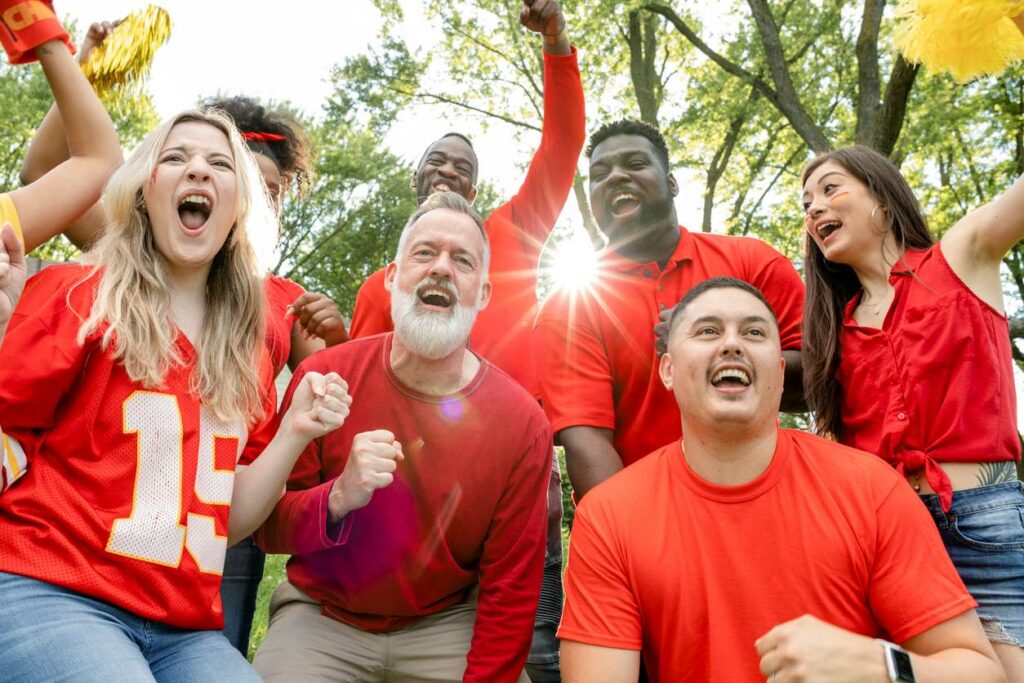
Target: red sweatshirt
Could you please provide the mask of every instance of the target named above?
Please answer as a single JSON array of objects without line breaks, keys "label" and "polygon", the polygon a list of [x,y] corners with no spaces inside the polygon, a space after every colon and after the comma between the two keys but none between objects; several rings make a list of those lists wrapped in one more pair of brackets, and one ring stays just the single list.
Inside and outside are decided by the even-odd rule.
[{"label": "red sweatshirt", "polygon": [[[575,50],[566,56],[544,54],[544,112],[541,141],[518,193],[490,214],[484,223],[491,249],[490,277],[492,292],[490,304],[480,313],[470,339],[470,346],[510,375],[535,396],[539,396],[533,360],[532,329],[538,305],[536,292],[540,254],[570,191],[585,138],[584,99]],[[357,294],[350,331],[352,339],[393,330],[389,295],[384,286],[384,268],[370,275]]]},{"label": "red sweatshirt", "polygon": [[[337,372],[348,381],[354,400],[344,426],[311,444],[302,453],[289,479],[288,490],[255,539],[266,552],[293,554],[288,564],[288,580],[322,604],[323,614],[368,631],[390,632],[460,602],[479,584],[478,610],[464,680],[495,683],[516,681],[528,654],[540,585],[546,535],[546,496],[552,446],[547,420],[534,399],[504,373],[484,359],[475,378],[457,394],[440,397],[424,395],[403,384],[391,369],[389,357],[393,335],[387,333],[332,347],[308,357],[297,369],[280,411],[286,411],[297,382],[308,371]],[[382,428],[394,432],[405,453],[391,485],[375,492],[368,505],[348,515],[334,539],[327,532],[327,498],[334,481],[343,471],[355,434]]]}]

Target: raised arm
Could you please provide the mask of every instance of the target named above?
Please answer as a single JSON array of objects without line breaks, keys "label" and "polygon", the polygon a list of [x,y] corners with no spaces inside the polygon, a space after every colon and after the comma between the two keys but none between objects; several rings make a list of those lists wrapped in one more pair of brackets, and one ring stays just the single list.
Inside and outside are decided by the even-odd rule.
[{"label": "raised arm", "polygon": [[554,225],[571,189],[578,161],[585,139],[584,99],[576,57],[565,31],[565,20],[557,0],[524,0],[520,21],[528,29],[544,36],[544,110],[540,143],[520,189],[510,202],[513,221],[536,245],[537,253]]},{"label": "raised arm", "polygon": [[[26,186],[12,194],[21,217],[26,246],[30,250],[63,231],[80,248],[88,247],[105,224],[105,215],[97,202],[108,177],[123,160],[119,142],[111,120],[78,66],[61,45],[40,58],[56,100],[29,145],[21,171],[21,181]],[[103,22],[91,26],[79,54],[79,61],[84,61],[117,23]],[[40,218],[32,215],[34,206],[40,202],[46,213]],[[61,202],[50,201],[56,193],[60,194]],[[21,193],[26,193],[29,199],[20,199]],[[56,210],[61,215],[51,217]],[[65,122],[62,111],[68,115]]]}]

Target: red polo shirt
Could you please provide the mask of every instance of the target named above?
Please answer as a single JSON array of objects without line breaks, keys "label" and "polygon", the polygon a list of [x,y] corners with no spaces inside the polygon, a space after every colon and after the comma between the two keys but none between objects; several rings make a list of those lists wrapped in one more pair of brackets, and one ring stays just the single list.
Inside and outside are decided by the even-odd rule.
[{"label": "red polo shirt", "polygon": [[[470,347],[509,374],[533,395],[537,396],[532,329],[537,310],[537,285],[539,260],[542,248],[562,209],[572,185],[578,160],[585,138],[584,100],[575,49],[570,56],[544,54],[544,112],[541,142],[532,160],[523,183],[513,198],[490,213],[485,222],[491,253],[489,278],[492,286],[491,302],[478,316],[470,338]],[[369,276],[357,294],[350,332],[352,339],[391,331],[390,297],[384,286],[384,273],[383,268]]]},{"label": "red polo shirt", "polygon": [[583,291],[556,290],[543,305],[538,317],[539,374],[542,402],[555,432],[573,426],[592,426],[614,430],[614,445],[625,466],[681,436],[681,425],[674,397],[660,382],[653,330],[661,310],[672,307],[695,285],[710,277],[729,276],[744,280],[761,290],[779,318],[782,348],[799,349],[804,292],[802,281],[789,260],[759,239],[690,232],[681,227],[677,247],[662,270],[656,262],[638,263],[607,249],[599,257],[599,275],[596,283]]},{"label": "red polo shirt", "polygon": [[843,389],[840,442],[879,455],[902,471],[925,469],[927,479],[948,511],[952,494],[950,482],[937,462],[994,462],[1018,460],[1022,454],[1016,428],[1016,403],[1007,317],[976,296],[951,269],[938,244],[926,250],[908,250],[889,275],[896,294],[880,329],[859,327],[851,315],[861,299],[859,293],[847,305],[840,338],[842,352],[837,377]]}]

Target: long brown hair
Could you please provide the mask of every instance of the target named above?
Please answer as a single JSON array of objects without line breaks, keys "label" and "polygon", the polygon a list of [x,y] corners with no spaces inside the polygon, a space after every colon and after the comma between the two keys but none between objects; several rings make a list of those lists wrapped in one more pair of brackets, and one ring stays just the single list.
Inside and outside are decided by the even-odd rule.
[{"label": "long brown hair", "polygon": [[[804,394],[809,408],[815,413],[815,428],[818,434],[840,436],[842,389],[836,377],[841,352],[839,339],[845,306],[862,287],[853,269],[848,265],[829,262],[809,235],[805,235],[805,256],[804,263],[806,295],[803,323],[802,352]],[[810,175],[823,164],[830,161],[837,164],[865,184],[886,214],[900,255],[908,248],[927,248],[934,243],[918,201],[906,181],[889,159],[866,146],[850,146],[819,155],[810,161],[803,170],[800,185],[805,185]]]}]

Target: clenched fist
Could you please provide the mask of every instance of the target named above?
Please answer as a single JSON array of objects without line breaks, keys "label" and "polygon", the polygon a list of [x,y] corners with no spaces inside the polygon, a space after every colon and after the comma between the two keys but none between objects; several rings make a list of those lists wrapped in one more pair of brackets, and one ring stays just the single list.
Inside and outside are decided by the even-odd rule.
[{"label": "clenched fist", "polygon": [[386,430],[376,430],[357,434],[354,438],[348,460],[342,473],[335,481],[330,492],[328,503],[329,523],[335,524],[352,511],[363,507],[368,504],[374,492],[391,484],[399,462],[404,459],[401,445],[396,439],[394,434]]}]

